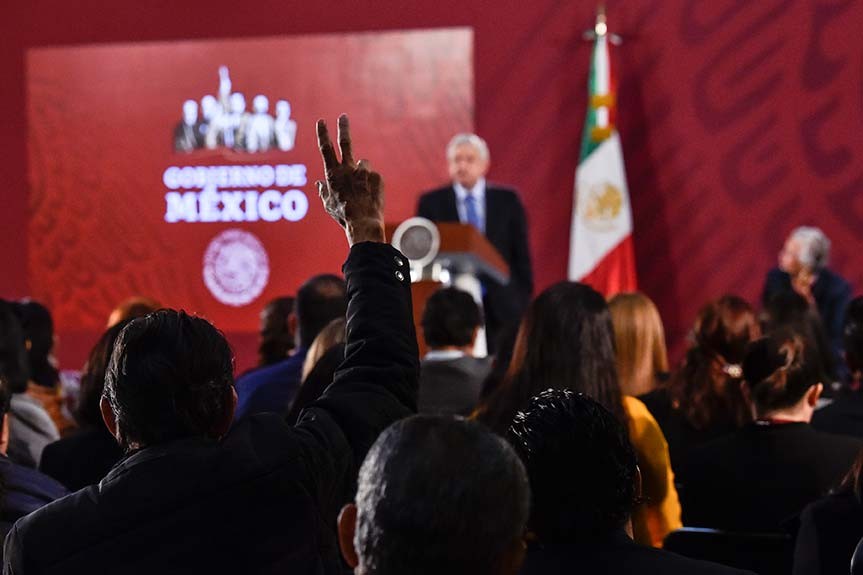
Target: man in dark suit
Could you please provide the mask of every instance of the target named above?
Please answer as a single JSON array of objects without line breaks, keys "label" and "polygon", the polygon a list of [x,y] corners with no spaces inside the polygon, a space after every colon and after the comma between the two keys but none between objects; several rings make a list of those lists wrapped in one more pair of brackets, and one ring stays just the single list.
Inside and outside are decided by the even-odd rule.
[{"label": "man in dark suit", "polygon": [[483,383],[491,368],[490,357],[478,358],[473,356],[473,350],[482,320],[481,311],[471,295],[455,288],[441,288],[427,300],[421,321],[424,338],[430,349],[422,359],[418,404],[419,413],[469,415],[478,402]]},{"label": "man in dark suit", "polygon": [[510,267],[510,280],[507,286],[501,286],[489,279],[483,282],[485,294],[483,299],[488,333],[489,348],[493,349],[495,338],[500,329],[510,323],[519,321],[533,290],[533,277],[528,243],[526,218],[523,206],[515,190],[488,184],[485,179],[489,164],[488,146],[482,138],[473,134],[458,134],[449,143],[446,154],[452,184],[424,193],[419,200],[417,215],[438,222],[458,222],[472,224],[486,236]]},{"label": "man in dark suit", "polygon": [[612,575],[638,573],[663,575],[690,574],[732,575],[743,572],[716,564],[687,558],[668,552],[636,544],[632,538],[631,514],[640,496],[641,476],[626,428],[611,412],[589,397],[567,390],[547,390],[531,400],[527,409],[516,417],[508,432],[508,439],[524,462],[531,486],[531,506],[527,538],[531,543],[520,575],[588,573],[596,575]]},{"label": "man in dark suit", "polygon": [[171,310],[158,311],[125,327],[115,346],[106,380],[102,411],[105,422],[129,455],[101,481],[18,521],[6,541],[4,573],[293,573],[314,574],[343,572],[335,534],[336,517],[341,506],[352,499],[359,464],[381,430],[415,410],[418,363],[406,258],[384,242],[381,177],[352,161],[347,117],[339,118],[339,139],[343,160],[338,161],[323,121],[317,127],[328,180],[318,185],[326,210],[344,227],[351,249],[344,269],[348,293],[346,356],[326,394],[308,408],[295,428],[285,424],[280,413],[253,416],[229,430],[237,398],[232,383],[232,356],[225,338],[208,321]]}]

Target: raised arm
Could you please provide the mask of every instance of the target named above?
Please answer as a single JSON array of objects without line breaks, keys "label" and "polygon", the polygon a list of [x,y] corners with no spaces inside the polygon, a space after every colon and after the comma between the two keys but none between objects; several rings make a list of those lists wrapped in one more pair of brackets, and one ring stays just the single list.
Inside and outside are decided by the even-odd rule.
[{"label": "raised arm", "polygon": [[343,269],[346,278],[348,300],[346,356],[324,396],[308,408],[300,418],[297,429],[305,438],[310,454],[319,464],[312,466],[314,488],[328,515],[334,517],[343,502],[350,498],[358,467],[380,432],[396,420],[415,412],[419,367],[417,346],[413,323],[408,262],[402,254],[384,242],[383,211],[383,187],[380,175],[372,171],[365,160],[354,163],[347,116],[339,117],[338,141],[343,159],[338,160],[325,124],[318,122],[318,137],[325,168],[326,180],[317,183],[324,208],[344,230],[350,246],[350,253]]}]

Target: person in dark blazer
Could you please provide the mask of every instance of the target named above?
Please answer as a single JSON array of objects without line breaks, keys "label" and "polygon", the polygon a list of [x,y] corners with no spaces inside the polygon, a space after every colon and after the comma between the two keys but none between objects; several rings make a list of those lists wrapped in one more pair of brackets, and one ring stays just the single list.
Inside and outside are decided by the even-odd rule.
[{"label": "person in dark blazer", "polygon": [[39,510],[15,524],[7,540],[4,573],[275,573],[322,574],[344,572],[334,531],[340,507],[352,499],[359,466],[378,434],[393,422],[415,411],[418,362],[406,257],[385,243],[380,176],[352,160],[346,115],[339,118],[339,140],[343,159],[338,161],[324,123],[319,121],[318,134],[328,182],[318,185],[326,210],[344,226],[351,249],[344,270],[349,293],[346,356],[326,394],[307,409],[295,428],[284,423],[282,414],[258,414],[229,429],[237,399],[232,384],[232,355],[224,336],[205,320],[171,310],[162,310],[132,322],[120,333],[107,374],[102,412],[108,426],[129,455],[100,482]]},{"label": "person in dark blazer", "polygon": [[633,541],[631,517],[640,497],[641,478],[635,451],[628,438],[628,431],[615,415],[596,401],[583,394],[567,390],[547,390],[532,399],[526,409],[515,417],[507,436],[525,465],[531,487],[531,507],[526,538],[529,542],[527,555],[521,571],[522,575],[545,575],[588,573],[596,575],[641,574],[669,575],[684,574],[740,574],[745,572],[713,563],[691,559],[652,547],[638,545]]},{"label": "person in dark blazer", "polygon": [[792,332],[777,332],[751,343],[743,361],[744,393],[751,405],[755,421],[732,434],[703,446],[691,454],[678,478],[682,484],[683,521],[687,526],[707,527],[746,532],[780,532],[791,527],[804,506],[822,496],[838,484],[863,445],[860,439],[818,432],[809,423],[823,388],[813,348],[800,336]]},{"label": "person in dark blazer", "polygon": [[793,570],[793,575],[825,575],[837,573],[847,573],[855,550],[863,534],[863,453],[858,458],[838,489],[829,495],[807,506],[802,513],[795,546]]},{"label": "person in dark blazer", "polygon": [[843,368],[843,359],[842,325],[847,306],[851,299],[852,291],[850,284],[838,274],[828,269],[831,243],[822,230],[816,227],[802,226],[793,230],[787,239],[779,255],[779,266],[770,270],[766,277],[762,295],[762,302],[766,308],[773,298],[781,293],[796,292],[802,296],[817,310],[833,355],[831,363],[839,368],[835,375],[842,380],[847,375]]},{"label": "person in dark blazer", "polygon": [[469,415],[477,405],[483,383],[491,368],[490,359],[473,357],[473,350],[482,320],[481,311],[471,295],[455,288],[442,288],[433,294],[427,301],[421,320],[423,335],[429,350],[421,361],[421,372],[418,403],[419,413]]},{"label": "person in dark blazer", "polygon": [[473,225],[484,234],[510,267],[510,281],[504,287],[489,279],[482,281],[485,293],[483,300],[489,346],[493,346],[498,332],[506,325],[518,322],[531,296],[533,289],[533,276],[529,249],[526,215],[516,190],[487,183],[485,178],[489,165],[489,151],[486,142],[476,134],[457,134],[449,143],[446,153],[451,184],[423,193],[419,200],[417,215],[436,222],[459,222]]}]

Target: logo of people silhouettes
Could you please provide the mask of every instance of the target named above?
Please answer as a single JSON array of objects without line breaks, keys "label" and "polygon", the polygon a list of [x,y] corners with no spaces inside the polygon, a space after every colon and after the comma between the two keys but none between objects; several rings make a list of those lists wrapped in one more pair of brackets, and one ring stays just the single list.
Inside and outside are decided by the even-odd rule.
[{"label": "logo of people silhouettes", "polygon": [[185,153],[200,149],[226,148],[241,152],[264,152],[272,150],[290,151],[295,147],[298,123],[291,118],[291,104],[286,100],[277,100],[275,107],[275,116],[269,115],[270,101],[263,93],[253,97],[251,113],[247,109],[247,103],[243,92],[232,92],[232,83],[228,66],[220,66],[219,71],[218,97],[208,94],[202,97],[199,105],[196,100],[185,100],[182,109],[182,119],[174,129],[173,146],[175,151]]}]

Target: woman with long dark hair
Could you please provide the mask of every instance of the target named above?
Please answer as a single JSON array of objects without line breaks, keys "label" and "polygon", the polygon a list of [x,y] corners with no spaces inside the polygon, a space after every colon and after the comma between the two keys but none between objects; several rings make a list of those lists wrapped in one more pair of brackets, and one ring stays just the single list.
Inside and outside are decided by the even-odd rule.
[{"label": "woman with long dark hair", "polygon": [[635,398],[623,396],[618,381],[613,332],[608,305],[603,297],[587,285],[570,282],[561,282],[544,291],[530,305],[517,337],[513,357],[507,377],[498,390],[479,408],[474,416],[500,434],[505,434],[516,413],[525,408],[532,397],[547,389],[567,389],[584,393],[600,403],[626,425],[639,457],[643,480],[643,495],[646,503],[633,518],[636,541],[646,544],[660,545],[665,535],[680,526],[680,509],[669,463],[667,445],[658,426],[642,403]]},{"label": "woman with long dark hair", "polygon": [[752,419],[741,392],[742,364],[746,346],[761,334],[753,308],[743,299],[733,295],[727,295],[704,306],[698,315],[692,331],[692,342],[681,365],[666,386],[641,397],[661,427],[668,442],[673,469],[678,473],[690,453],[699,446],[735,431]]}]

